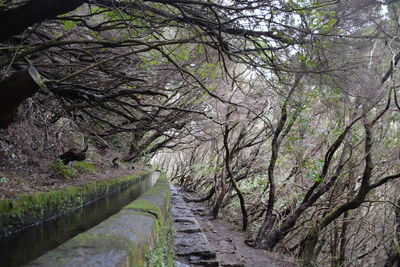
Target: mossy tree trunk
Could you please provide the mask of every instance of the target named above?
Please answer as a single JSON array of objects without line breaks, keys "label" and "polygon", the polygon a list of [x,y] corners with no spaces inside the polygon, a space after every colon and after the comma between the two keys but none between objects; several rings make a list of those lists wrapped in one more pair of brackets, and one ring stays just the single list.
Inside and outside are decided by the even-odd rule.
[{"label": "mossy tree trunk", "polygon": [[300,245],[300,262],[301,266],[306,267],[311,267],[316,265],[316,262],[317,254],[315,249],[317,245],[319,236],[319,232],[318,228],[315,226],[311,228],[306,237],[302,241]]}]

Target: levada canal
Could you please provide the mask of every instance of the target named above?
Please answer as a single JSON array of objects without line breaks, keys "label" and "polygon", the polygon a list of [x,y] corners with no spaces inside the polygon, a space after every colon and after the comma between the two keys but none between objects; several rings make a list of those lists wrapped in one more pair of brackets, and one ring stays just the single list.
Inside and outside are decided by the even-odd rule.
[{"label": "levada canal", "polygon": [[112,215],[118,212],[126,205],[133,201],[155,184],[160,174],[156,171],[145,175],[138,179],[121,191],[112,193],[63,215],[48,220],[19,231],[14,232],[10,235],[6,236],[0,238],[0,266],[5,267],[20,266],[33,260],[50,250],[65,242],[78,234],[87,230],[103,221]]}]

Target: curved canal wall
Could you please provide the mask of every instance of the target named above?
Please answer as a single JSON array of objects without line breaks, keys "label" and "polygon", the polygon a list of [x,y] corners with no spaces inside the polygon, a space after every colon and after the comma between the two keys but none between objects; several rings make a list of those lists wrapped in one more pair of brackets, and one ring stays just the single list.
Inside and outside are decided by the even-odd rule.
[{"label": "curved canal wall", "polygon": [[171,194],[169,184],[165,174],[161,174],[155,185],[137,199],[126,206],[119,212],[87,231],[76,236],[60,246],[48,252],[42,256],[28,264],[27,266],[174,266],[173,235],[171,216]]},{"label": "curved canal wall", "polygon": [[0,200],[0,238],[11,233],[39,223],[66,213],[85,205],[96,200],[122,190],[133,184],[141,182],[150,171],[134,175],[126,176],[111,180],[93,182],[80,186],[70,186],[61,190],[56,190],[23,195],[16,199]]}]

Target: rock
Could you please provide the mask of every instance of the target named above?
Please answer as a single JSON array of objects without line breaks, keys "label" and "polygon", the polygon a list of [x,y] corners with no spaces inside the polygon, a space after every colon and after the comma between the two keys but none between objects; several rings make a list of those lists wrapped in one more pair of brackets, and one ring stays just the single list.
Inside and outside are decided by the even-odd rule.
[{"label": "rock", "polygon": [[174,222],[178,223],[181,222],[183,223],[188,222],[197,223],[197,221],[195,217],[193,216],[188,216],[184,217],[180,217],[174,218]]},{"label": "rock", "polygon": [[175,238],[175,250],[177,255],[180,256],[186,255],[188,256],[195,255],[199,255],[207,259],[211,258],[215,258],[216,256],[214,249],[210,245],[206,237],[203,233],[189,233],[177,232]]},{"label": "rock", "polygon": [[201,229],[197,222],[196,223],[180,222],[175,225],[175,230],[178,232],[192,233],[201,232]]},{"label": "rock", "polygon": [[193,212],[193,213],[201,216],[205,214],[205,209],[202,207],[195,207],[190,210]]},{"label": "rock", "polygon": [[189,258],[189,262],[192,264],[197,265],[215,267],[219,266],[219,262],[214,259],[205,259],[200,256],[190,256]]},{"label": "rock", "polygon": [[191,267],[191,265],[183,263],[176,261],[175,262],[175,267]]},{"label": "rock", "polygon": [[[177,190],[172,187],[171,191],[172,193],[172,200],[173,206],[172,211],[175,229],[176,231],[174,244],[176,253],[178,257],[178,264],[184,264],[175,266],[212,266],[210,267],[219,266],[219,263],[216,259],[216,254],[214,249],[209,243],[205,234],[201,232],[201,228],[193,212],[201,213],[205,212],[204,208],[195,208],[192,210],[182,199]],[[181,262],[187,262],[191,264],[189,265]]]},{"label": "rock", "polygon": [[66,152],[59,156],[59,157],[64,164],[67,164],[72,161],[84,161],[86,158],[86,153],[85,153],[88,147],[86,146],[83,150],[79,148],[75,147],[70,149]]},{"label": "rock", "polygon": [[239,263],[225,263],[220,266],[227,267],[246,267],[246,265]]}]

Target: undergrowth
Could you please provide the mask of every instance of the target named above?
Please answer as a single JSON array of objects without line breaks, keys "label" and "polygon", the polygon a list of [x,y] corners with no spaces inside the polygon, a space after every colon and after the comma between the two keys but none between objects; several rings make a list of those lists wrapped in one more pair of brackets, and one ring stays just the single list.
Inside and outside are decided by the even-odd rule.
[{"label": "undergrowth", "polygon": [[65,165],[60,159],[56,159],[58,160],[55,160],[51,167],[57,176],[63,180],[69,180],[74,178],[80,173],[94,173],[96,170],[95,166],[91,163],[86,162],[82,161],[83,162],[77,162],[72,166]]}]

